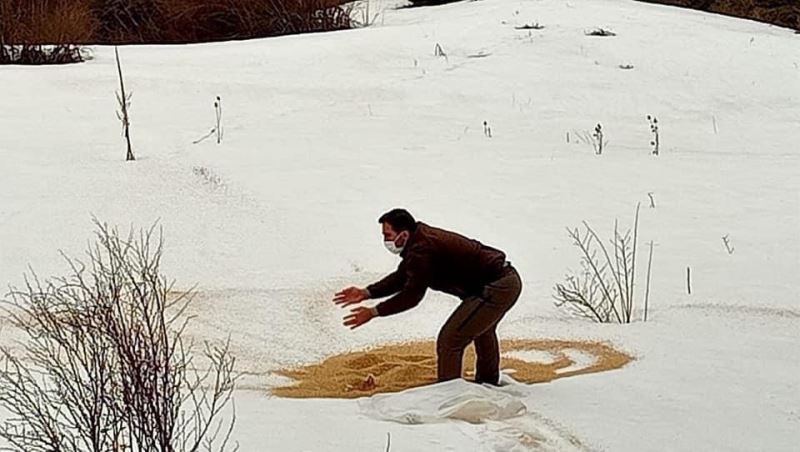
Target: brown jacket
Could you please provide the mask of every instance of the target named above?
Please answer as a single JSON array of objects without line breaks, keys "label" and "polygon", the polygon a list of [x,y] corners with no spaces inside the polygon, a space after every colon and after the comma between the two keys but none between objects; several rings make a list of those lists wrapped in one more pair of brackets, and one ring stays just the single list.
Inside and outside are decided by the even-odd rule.
[{"label": "brown jacket", "polygon": [[409,238],[401,254],[402,260],[397,270],[379,281],[367,287],[371,298],[380,298],[395,295],[376,306],[379,315],[386,316],[398,313],[416,306],[422,299],[428,288],[454,295],[463,299],[472,295],[479,295],[484,286],[500,277],[506,257],[503,252],[456,233],[433,227],[419,222],[416,229]]}]

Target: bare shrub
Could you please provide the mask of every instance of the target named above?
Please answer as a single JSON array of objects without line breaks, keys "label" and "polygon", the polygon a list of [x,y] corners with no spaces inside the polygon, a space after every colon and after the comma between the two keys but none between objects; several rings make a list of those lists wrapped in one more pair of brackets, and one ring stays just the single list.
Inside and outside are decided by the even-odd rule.
[{"label": "bare shrub", "polygon": [[30,65],[75,63],[83,61],[79,48],[74,44],[87,41],[93,34],[96,27],[96,23],[87,5],[82,1],[73,2],[69,0],[2,0],[0,4],[0,64],[26,64]]},{"label": "bare shrub", "polygon": [[339,0],[3,0],[0,4],[0,37],[4,46],[12,44],[88,44],[182,43],[242,39],[300,33],[346,29],[354,26],[350,15],[354,6]]},{"label": "bare shrub", "polygon": [[246,0],[152,0],[163,15],[154,22],[164,28],[152,30],[153,40],[168,42],[195,42],[209,40],[240,39],[261,36],[281,35],[321,30],[308,15],[313,3],[321,5],[321,0],[274,0],[268,1]]},{"label": "bare shrub", "polygon": [[78,46],[65,44],[52,46],[48,45],[32,45],[28,44],[10,45],[0,43],[0,64],[37,65],[52,65],[76,63],[85,61]]},{"label": "bare shrub", "polygon": [[0,4],[0,35],[6,44],[32,44],[53,45],[84,42],[92,37],[97,24],[87,3],[81,0],[3,0]]},{"label": "bare shrub", "polygon": [[540,24],[539,22],[532,22],[534,23],[525,24],[521,26],[516,26],[515,29],[520,30],[541,30],[545,28],[545,26]]},{"label": "bare shrub", "polygon": [[156,0],[83,0],[88,2],[99,24],[98,37],[101,37],[102,43],[125,43],[146,42],[157,38],[156,31],[160,24],[164,28],[164,12],[161,2]]},{"label": "bare shrub", "polygon": [[755,20],[793,29],[800,34],[800,4],[795,0],[729,0],[723,1],[701,0],[639,0],[651,3],[657,3],[695,9]]},{"label": "bare shrub", "polygon": [[99,39],[120,43],[181,43],[251,38],[351,28],[350,8],[330,0],[115,0],[95,0],[95,10],[103,25],[103,32]]},{"label": "bare shrub", "polygon": [[[635,291],[638,225],[640,206],[637,205],[633,228],[622,233],[615,221],[613,238],[609,242],[611,246],[611,252],[587,222],[583,222],[585,230],[582,234],[578,228],[567,230],[574,244],[581,252],[581,273],[568,274],[564,283],[556,284],[554,297],[556,306],[565,308],[578,315],[603,323],[630,323],[633,319],[635,303]],[[649,284],[652,253],[648,265],[647,296],[649,299]]]},{"label": "bare shrub", "polygon": [[223,411],[231,400],[235,384],[234,361],[227,344],[206,344],[202,354],[195,354],[193,345],[183,335],[188,319],[185,312],[193,292],[176,294],[172,283],[159,272],[164,240],[153,228],[125,236],[103,224],[97,223],[96,241],[88,250],[88,265],[64,256],[70,268],[68,276],[41,281],[31,271],[23,289],[12,289],[6,304],[11,323],[28,337],[16,352],[9,348],[0,348],[4,366],[0,370],[0,405],[12,415],[0,425],[0,436],[10,445],[6,450],[32,452],[56,451],[71,452],[83,451],[102,452],[137,451],[178,452],[228,450],[235,416],[224,416]]},{"label": "bare shrub", "polygon": [[610,30],[598,27],[591,30],[586,31],[583,33],[587,36],[610,37],[616,36],[616,33]]}]

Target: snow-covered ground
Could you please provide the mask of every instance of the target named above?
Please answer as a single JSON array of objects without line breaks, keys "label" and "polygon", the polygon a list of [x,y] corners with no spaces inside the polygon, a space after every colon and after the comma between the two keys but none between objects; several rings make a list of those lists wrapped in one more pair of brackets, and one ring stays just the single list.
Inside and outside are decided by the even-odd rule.
[{"label": "snow-covered ground", "polygon": [[[116,109],[113,48],[95,47],[93,61],[62,67],[5,67],[0,69],[0,160],[3,169],[0,196],[0,284],[18,284],[29,263],[43,276],[64,273],[57,249],[79,256],[92,235],[91,215],[120,226],[147,226],[159,218],[167,240],[164,271],[185,287],[200,284],[191,334],[199,338],[230,338],[246,376],[237,396],[237,436],[243,451],[382,451],[390,431],[393,451],[510,450],[508,431],[538,430],[553,448],[572,437],[591,450],[796,450],[800,445],[800,186],[797,135],[800,130],[800,41],[791,31],[748,21],[625,0],[484,0],[428,8],[394,9],[394,3],[374,1],[371,9],[381,13],[373,27],[343,32],[207,45],[121,48],[128,88],[133,92],[131,134],[138,161],[126,164]],[[271,370],[378,343],[433,337],[457,301],[432,294],[415,310],[350,331],[341,326],[342,311],[329,302],[333,292],[345,285],[371,282],[397,263],[382,247],[376,217],[394,206],[406,206],[422,221],[459,231],[506,250],[524,278],[524,294],[499,330],[503,337],[603,339],[638,358],[624,369],[530,386],[524,398],[530,415],[501,424],[443,423],[407,426],[367,416],[353,400],[289,400],[270,397]],[[630,224],[636,204],[641,202],[640,243],[655,241],[650,320],[626,326],[598,325],[566,317],[552,306],[552,287],[579,259],[564,230],[586,220],[607,236],[615,218]],[[213,100],[218,94],[223,101],[225,140],[192,144],[214,125]],[[601,157],[577,138],[599,122],[609,143]],[[648,114],[659,119],[661,156],[650,156]],[[583,34],[596,26],[614,30],[616,37],[590,37]],[[535,21],[546,28],[529,31],[514,28]],[[686,266],[692,269],[692,295],[686,293]],[[722,236],[728,236],[734,253],[727,252]],[[492,130],[492,138],[484,136],[484,120]],[[438,43],[447,58],[433,55]]]}]

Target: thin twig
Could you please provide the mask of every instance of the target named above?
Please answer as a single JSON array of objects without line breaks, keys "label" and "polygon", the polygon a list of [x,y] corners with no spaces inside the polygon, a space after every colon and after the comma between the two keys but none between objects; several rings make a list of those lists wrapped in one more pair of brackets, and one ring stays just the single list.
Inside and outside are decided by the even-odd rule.
[{"label": "thin twig", "polygon": [[121,110],[121,119],[123,126],[124,136],[126,140],[127,146],[126,161],[133,161],[135,158],[132,152],[129,127],[130,124],[128,110],[128,106],[130,100],[125,91],[124,80],[119,56],[118,47],[115,46],[115,55],[118,72],[120,87],[120,95],[118,96],[118,100]]},{"label": "thin twig", "polygon": [[650,245],[647,274],[646,288],[644,304],[644,312],[643,321],[647,321],[648,310],[649,302],[650,284],[652,263],[654,243],[651,239],[649,246]]}]

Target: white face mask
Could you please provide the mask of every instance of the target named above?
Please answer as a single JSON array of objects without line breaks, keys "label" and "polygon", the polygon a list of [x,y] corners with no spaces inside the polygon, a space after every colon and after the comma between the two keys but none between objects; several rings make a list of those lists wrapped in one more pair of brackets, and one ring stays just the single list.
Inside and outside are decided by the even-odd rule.
[{"label": "white face mask", "polygon": [[395,255],[399,255],[402,251],[404,247],[399,247],[393,242],[395,241],[386,240],[388,241],[384,241],[384,245],[389,252]]},{"label": "white face mask", "polygon": [[403,246],[399,246],[395,243],[400,236],[396,236],[394,240],[386,240],[384,241],[384,245],[389,252],[395,255],[399,255],[403,251],[405,244],[405,242]]}]

